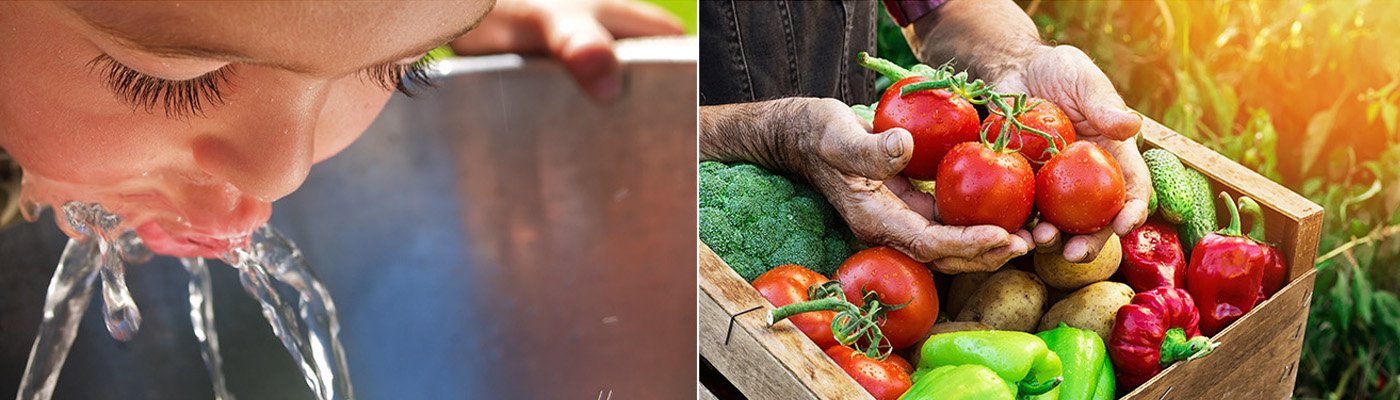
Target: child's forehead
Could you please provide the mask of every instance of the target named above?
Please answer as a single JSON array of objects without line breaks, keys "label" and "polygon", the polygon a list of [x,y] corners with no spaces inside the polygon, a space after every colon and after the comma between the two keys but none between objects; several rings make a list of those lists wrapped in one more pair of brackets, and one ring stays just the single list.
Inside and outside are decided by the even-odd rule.
[{"label": "child's forehead", "polygon": [[306,73],[340,73],[334,69],[358,69],[416,55],[463,34],[484,16],[494,2],[477,0],[452,2],[162,2],[91,2],[65,3],[58,8],[76,22],[111,40],[150,54],[161,56],[217,59],[225,61],[275,65]]}]

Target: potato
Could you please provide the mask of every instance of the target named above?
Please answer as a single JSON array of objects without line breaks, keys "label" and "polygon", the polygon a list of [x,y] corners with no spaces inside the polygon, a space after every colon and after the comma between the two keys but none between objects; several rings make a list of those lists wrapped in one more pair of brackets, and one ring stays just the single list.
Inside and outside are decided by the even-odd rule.
[{"label": "potato", "polygon": [[948,290],[947,301],[943,303],[943,308],[942,312],[946,315],[957,315],[965,305],[970,297],[977,292],[981,286],[993,272],[970,272],[959,274],[954,276],[951,282]]},{"label": "potato", "polygon": [[1094,331],[1107,343],[1112,330],[1118,309],[1122,306],[1129,304],[1135,293],[1128,285],[1119,282],[1104,281],[1091,284],[1071,294],[1051,307],[1040,320],[1039,330],[1043,331],[1056,328],[1061,321],[1069,326]]},{"label": "potato", "polygon": [[972,321],[984,323],[997,329],[1030,332],[1035,328],[1044,308],[1046,299],[1046,287],[1034,274],[1008,268],[993,274],[970,299],[957,316],[956,321]]},{"label": "potato", "polygon": [[1095,259],[1084,263],[1072,263],[1064,259],[1062,251],[1036,252],[1033,258],[1034,268],[1038,276],[1048,285],[1055,288],[1070,290],[1074,290],[1089,284],[1105,280],[1114,274],[1119,267],[1122,257],[1122,250],[1120,240],[1117,235],[1111,235]]}]

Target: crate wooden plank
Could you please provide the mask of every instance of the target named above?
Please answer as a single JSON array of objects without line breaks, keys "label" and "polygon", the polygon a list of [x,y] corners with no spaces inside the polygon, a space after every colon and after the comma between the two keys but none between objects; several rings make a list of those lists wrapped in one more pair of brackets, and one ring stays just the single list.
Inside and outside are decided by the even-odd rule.
[{"label": "crate wooden plank", "polygon": [[[721,260],[702,242],[697,241],[699,279],[698,308],[700,353],[704,357],[750,399],[868,399],[872,398],[850,378],[791,322],[783,321],[771,328],[766,325],[766,312],[773,308],[755,289]],[[733,330],[729,332],[731,316],[755,308],[761,309],[734,317]],[[727,332],[729,341],[725,343]]]},{"label": "crate wooden plank", "polygon": [[718,398],[712,393],[701,383],[697,382],[697,400],[718,400]]}]

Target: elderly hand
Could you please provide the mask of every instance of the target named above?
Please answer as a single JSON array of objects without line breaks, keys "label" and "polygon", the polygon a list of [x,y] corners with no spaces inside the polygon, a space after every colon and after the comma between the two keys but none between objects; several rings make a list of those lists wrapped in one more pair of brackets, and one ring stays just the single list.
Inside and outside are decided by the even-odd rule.
[{"label": "elderly hand", "polygon": [[500,0],[478,27],[450,45],[457,54],[470,55],[502,53],[547,54],[563,62],[578,84],[595,99],[606,102],[618,97],[622,88],[619,62],[612,50],[613,39],[648,36],[684,34],[682,23],[675,17],[657,6],[633,0]]},{"label": "elderly hand", "polygon": [[793,122],[788,131],[792,144],[790,160],[797,172],[805,177],[836,207],[860,240],[894,247],[922,262],[931,262],[936,270],[946,273],[957,273],[996,270],[1010,259],[1030,251],[1031,234],[1023,230],[1013,234],[1000,227],[989,225],[963,227],[940,225],[932,221],[933,201],[928,195],[912,189],[906,179],[896,175],[907,164],[912,153],[913,139],[908,131],[896,129],[872,135],[872,127],[854,115],[846,105],[834,99],[790,99],[795,104],[788,119]]},{"label": "elderly hand", "polygon": [[[1142,116],[1128,108],[1104,73],[1080,50],[1071,46],[1042,47],[1032,52],[1021,68],[1009,69],[1005,75],[987,79],[996,83],[998,91],[1024,93],[1049,100],[1060,106],[1073,123],[1078,138],[1099,145],[1118,161],[1125,178],[1126,200],[1124,207],[1107,228],[1095,233],[1067,238],[1063,244],[1063,255],[1067,260],[1076,262],[1094,259],[1112,233],[1122,236],[1146,222],[1148,200],[1152,190],[1148,170],[1133,139],[1142,125]],[[1040,222],[1031,232],[1039,251],[1051,251],[1059,249],[1062,240],[1061,233],[1056,227],[1046,222]]]}]

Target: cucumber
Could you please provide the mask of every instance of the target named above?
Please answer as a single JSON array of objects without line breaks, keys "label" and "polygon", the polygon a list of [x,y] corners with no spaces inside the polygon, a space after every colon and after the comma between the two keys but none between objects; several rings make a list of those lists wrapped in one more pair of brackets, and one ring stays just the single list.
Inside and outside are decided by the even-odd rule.
[{"label": "cucumber", "polygon": [[1166,220],[1178,226],[1178,234],[1184,251],[1189,255],[1196,243],[1208,233],[1216,230],[1216,210],[1208,178],[1200,172],[1186,168],[1175,155],[1160,149],[1151,149],[1144,152],[1143,156],[1150,172],[1157,204],[1157,208]]},{"label": "cucumber", "polygon": [[[1170,223],[1179,225],[1190,219],[1197,194],[1192,192],[1188,183],[1187,170],[1176,156],[1164,150],[1158,149],[1150,149],[1142,154],[1150,173],[1152,184],[1162,216]],[[1208,191],[1204,196],[1209,197]]]},{"label": "cucumber", "polygon": [[1178,234],[1184,251],[1188,257],[1195,246],[1205,235],[1218,229],[1216,225],[1216,209],[1208,178],[1200,172],[1187,169],[1187,176],[1188,190],[1194,194],[1191,214],[1184,223],[1178,226]]}]

